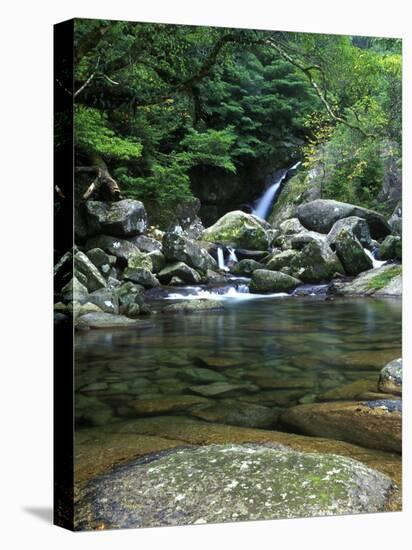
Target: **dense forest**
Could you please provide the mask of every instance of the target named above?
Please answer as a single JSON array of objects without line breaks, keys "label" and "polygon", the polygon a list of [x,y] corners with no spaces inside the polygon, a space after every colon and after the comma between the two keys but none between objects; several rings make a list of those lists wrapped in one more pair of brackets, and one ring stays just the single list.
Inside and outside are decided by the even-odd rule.
[{"label": "dense forest", "polygon": [[[76,171],[80,198],[100,194],[115,200],[119,195],[144,201],[152,223],[165,227],[198,197],[202,204],[201,217],[211,224],[222,214],[253,201],[260,195],[275,171],[301,159],[305,171],[320,165],[324,174],[322,196],[374,208],[385,208],[378,199],[388,158],[399,170],[401,142],[401,41],[397,39],[326,35],[93,20],[77,20],[75,24],[75,80],[72,92],[75,102]],[[57,143],[64,138],[57,133]]]}]

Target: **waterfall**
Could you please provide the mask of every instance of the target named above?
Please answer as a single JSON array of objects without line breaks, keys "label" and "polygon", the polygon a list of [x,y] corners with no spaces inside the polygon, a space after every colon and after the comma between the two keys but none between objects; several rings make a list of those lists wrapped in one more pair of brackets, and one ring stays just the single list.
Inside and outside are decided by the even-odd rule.
[{"label": "waterfall", "polygon": [[238,261],[235,251],[233,248],[227,247],[228,251],[229,251],[229,255],[226,262],[225,261],[224,256],[224,252],[222,248],[223,247],[218,247],[217,251],[218,265],[219,269],[226,271],[229,271],[230,267],[228,264],[231,263],[237,263]]},{"label": "waterfall", "polygon": [[232,262],[237,263],[238,261],[235,251],[233,248],[228,247],[229,253],[228,262]]},{"label": "waterfall", "polygon": [[223,270],[227,269],[226,268],[224,261],[224,256],[223,249],[220,247],[218,247],[217,252],[218,261],[218,265],[219,269]]},{"label": "waterfall", "polygon": [[364,247],[364,251],[369,258],[370,258],[372,262],[373,268],[378,268],[385,264],[387,262],[385,261],[376,260],[372,252],[365,248]]},{"label": "waterfall", "polygon": [[287,176],[289,172],[296,169],[302,162],[298,162],[291,167],[283,171],[279,177],[268,187],[262,196],[259,200],[256,206],[253,211],[253,214],[261,218],[262,219],[266,219],[269,213],[270,209],[274,203],[281,185]]}]

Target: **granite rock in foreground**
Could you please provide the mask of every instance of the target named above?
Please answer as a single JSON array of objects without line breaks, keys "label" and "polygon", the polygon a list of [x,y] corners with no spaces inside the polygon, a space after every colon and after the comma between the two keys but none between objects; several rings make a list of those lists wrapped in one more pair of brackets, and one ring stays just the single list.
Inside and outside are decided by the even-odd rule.
[{"label": "granite rock in foreground", "polygon": [[394,488],[392,481],[386,476],[354,460],[336,455],[303,453],[294,451],[282,445],[211,445],[198,448],[180,448],[142,458],[95,479],[87,484],[76,507],[76,529],[148,527],[166,525],[179,525],[218,522],[318,516],[384,511]]}]

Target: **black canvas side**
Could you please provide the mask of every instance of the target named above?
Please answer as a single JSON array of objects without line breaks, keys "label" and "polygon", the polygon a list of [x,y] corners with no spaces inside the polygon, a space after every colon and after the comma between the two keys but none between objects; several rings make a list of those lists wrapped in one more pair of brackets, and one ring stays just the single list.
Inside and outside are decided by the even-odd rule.
[{"label": "black canvas side", "polygon": [[[54,243],[55,265],[73,246],[73,81],[74,19],[54,25]],[[54,324],[54,524],[73,530],[74,520],[73,488],[74,484],[74,441],[73,354],[73,323],[67,319]],[[55,293],[60,282],[55,275]],[[72,269],[72,259],[70,263]]]}]

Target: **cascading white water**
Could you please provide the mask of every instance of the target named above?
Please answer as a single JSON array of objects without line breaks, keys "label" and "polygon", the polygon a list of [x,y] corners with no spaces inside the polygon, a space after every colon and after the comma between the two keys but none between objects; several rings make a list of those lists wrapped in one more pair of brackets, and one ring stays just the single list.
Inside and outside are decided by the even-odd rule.
[{"label": "cascading white water", "polygon": [[364,250],[367,256],[371,259],[373,267],[374,268],[378,268],[385,264],[387,262],[385,261],[376,260],[372,252],[365,248],[364,249]]},{"label": "cascading white water", "polygon": [[223,270],[227,269],[226,268],[224,260],[224,256],[223,249],[220,247],[218,247],[217,252],[218,261],[218,265],[219,269]]},{"label": "cascading white water", "polygon": [[302,162],[297,162],[296,164],[289,168],[283,171],[281,175],[277,178],[275,182],[269,186],[257,203],[256,207],[253,211],[253,214],[261,218],[262,219],[266,219],[269,213],[270,209],[274,202],[276,198],[279,189],[282,183],[285,179],[290,171],[295,170]]},{"label": "cascading white water", "polygon": [[237,263],[238,261],[235,251],[235,249],[228,247],[229,253],[228,262],[232,262]]}]

